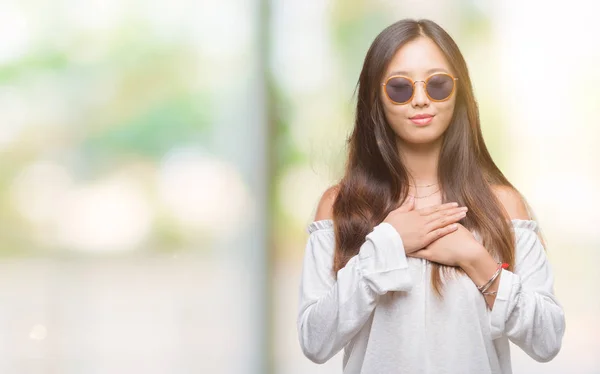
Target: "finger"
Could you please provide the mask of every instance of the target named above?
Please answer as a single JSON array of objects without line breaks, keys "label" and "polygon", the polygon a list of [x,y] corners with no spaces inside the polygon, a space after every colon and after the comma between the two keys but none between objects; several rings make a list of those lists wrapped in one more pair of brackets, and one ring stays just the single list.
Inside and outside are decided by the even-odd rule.
[{"label": "finger", "polygon": [[458,229],[458,224],[454,223],[443,227],[439,228],[432,231],[425,235],[425,246],[429,245],[432,242]]},{"label": "finger", "polygon": [[466,211],[459,211],[449,215],[441,215],[427,223],[427,227],[430,231],[447,226],[447,225],[458,222],[466,216]]},{"label": "finger", "polygon": [[408,196],[407,198],[402,205],[398,208],[397,209],[398,211],[405,212],[412,211],[410,210],[414,209],[414,199],[412,196]]},{"label": "finger", "polygon": [[428,260],[430,259],[430,251],[426,249],[422,249],[411,253],[409,256],[417,258],[420,258]]},{"label": "finger", "polygon": [[448,203],[427,207],[423,208],[418,211],[423,215],[429,215],[438,212],[453,208],[458,207],[458,203],[454,202],[450,202],[452,203]]},{"label": "finger", "polygon": [[426,223],[434,222],[435,221],[445,217],[449,217],[463,212],[467,212],[469,208],[465,207],[454,207],[456,208],[447,209],[440,211],[434,213],[427,216],[426,217]]}]

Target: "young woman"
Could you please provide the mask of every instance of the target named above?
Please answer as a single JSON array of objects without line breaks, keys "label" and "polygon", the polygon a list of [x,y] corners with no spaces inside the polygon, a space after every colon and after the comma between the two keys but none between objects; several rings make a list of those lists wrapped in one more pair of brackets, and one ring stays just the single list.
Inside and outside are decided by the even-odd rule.
[{"label": "young woman", "polygon": [[355,127],[348,141],[349,153],[345,174],[339,183],[325,192],[318,206],[315,219],[309,226],[301,281],[298,326],[300,344],[305,356],[317,363],[324,363],[344,347],[343,373],[453,373],[460,374],[511,373],[509,339],[540,363],[551,360],[559,352],[565,328],[564,312],[553,292],[553,276],[535,219],[529,215],[526,202],[493,162],[482,137],[477,106],[465,61],[454,41],[440,26],[429,20],[402,20],[388,27],[377,36],[367,53],[359,80]]}]

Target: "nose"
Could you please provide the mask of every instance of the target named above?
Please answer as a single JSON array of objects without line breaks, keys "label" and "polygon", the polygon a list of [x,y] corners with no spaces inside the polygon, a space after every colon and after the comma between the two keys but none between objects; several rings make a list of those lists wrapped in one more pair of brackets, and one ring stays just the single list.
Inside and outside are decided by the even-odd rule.
[{"label": "nose", "polygon": [[416,81],[414,82],[414,86],[415,92],[412,101],[412,105],[415,107],[421,107],[429,105],[429,99],[425,91],[425,82],[423,81]]}]

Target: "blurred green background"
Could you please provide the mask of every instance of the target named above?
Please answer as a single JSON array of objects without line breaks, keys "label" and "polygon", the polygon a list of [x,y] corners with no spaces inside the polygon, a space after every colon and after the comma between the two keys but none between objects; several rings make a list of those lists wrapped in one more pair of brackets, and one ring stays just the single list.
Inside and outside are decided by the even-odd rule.
[{"label": "blurred green background", "polygon": [[556,292],[566,311],[567,329],[561,353],[550,363],[538,364],[512,346],[515,373],[600,373],[600,294],[598,290],[600,196],[598,93],[600,56],[598,4],[584,0],[540,2],[456,0],[448,1],[154,0],[3,0],[0,4],[0,254],[0,372],[5,373],[315,373],[341,373],[341,354],[320,366],[303,357],[296,336],[297,296],[307,223],[311,223],[320,194],[341,175],[345,157],[345,141],[353,123],[355,86],[368,45],[383,28],[401,18],[433,18],[457,41],[469,65],[486,141],[498,165],[530,202],[548,241],[548,254],[554,270]]}]

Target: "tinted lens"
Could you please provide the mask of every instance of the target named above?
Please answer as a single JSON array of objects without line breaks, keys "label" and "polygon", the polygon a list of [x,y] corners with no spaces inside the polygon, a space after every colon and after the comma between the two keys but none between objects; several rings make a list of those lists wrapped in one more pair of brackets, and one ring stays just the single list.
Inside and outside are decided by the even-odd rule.
[{"label": "tinted lens", "polygon": [[386,91],[390,99],[395,102],[399,103],[403,103],[408,101],[411,97],[413,93],[413,87],[410,81],[404,78],[396,77],[389,80],[386,85]]},{"label": "tinted lens", "polygon": [[437,100],[443,100],[449,97],[453,90],[454,80],[450,76],[442,74],[436,74],[429,79],[427,83],[427,92],[432,99]]}]

